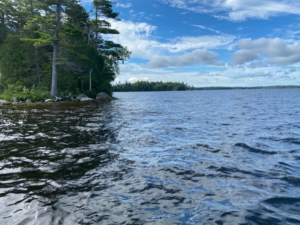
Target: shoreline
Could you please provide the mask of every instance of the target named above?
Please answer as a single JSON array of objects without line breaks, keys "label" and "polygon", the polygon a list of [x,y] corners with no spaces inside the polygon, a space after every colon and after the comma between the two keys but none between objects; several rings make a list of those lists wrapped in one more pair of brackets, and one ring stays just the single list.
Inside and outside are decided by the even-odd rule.
[{"label": "shoreline", "polygon": [[245,90],[264,89],[295,89],[300,88],[300,85],[294,85],[288,86],[265,86],[247,87],[195,87],[195,89],[193,90],[165,90],[157,91],[159,90],[151,91],[113,91],[113,93],[132,92],[180,92],[189,91],[214,90]]},{"label": "shoreline", "polygon": [[195,90],[229,90],[246,89],[293,89],[300,88],[300,85],[279,85],[277,86],[262,86],[244,87],[212,87],[195,87]]},{"label": "shoreline", "polygon": [[29,104],[37,104],[37,103],[41,104],[48,103],[67,102],[93,102],[110,101],[114,99],[114,98],[110,96],[107,93],[101,92],[97,94],[96,98],[90,98],[86,95],[82,94],[74,98],[72,95],[60,97],[56,97],[42,100],[40,101],[32,101],[32,100],[28,98],[26,101],[22,101],[15,99],[11,98],[14,100],[9,101],[2,99],[0,99],[0,106],[22,105]]}]

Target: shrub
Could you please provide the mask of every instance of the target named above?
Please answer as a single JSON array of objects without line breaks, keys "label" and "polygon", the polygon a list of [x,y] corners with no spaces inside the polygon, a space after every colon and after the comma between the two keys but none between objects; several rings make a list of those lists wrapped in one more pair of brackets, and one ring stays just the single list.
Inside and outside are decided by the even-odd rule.
[{"label": "shrub", "polygon": [[11,102],[13,97],[17,99],[19,101],[24,101],[28,99],[29,99],[32,101],[38,101],[43,100],[47,98],[50,98],[50,94],[49,91],[47,91],[40,89],[35,89],[34,87],[30,89],[24,86],[20,85],[8,85],[8,86],[0,96],[1,99],[4,99]]}]

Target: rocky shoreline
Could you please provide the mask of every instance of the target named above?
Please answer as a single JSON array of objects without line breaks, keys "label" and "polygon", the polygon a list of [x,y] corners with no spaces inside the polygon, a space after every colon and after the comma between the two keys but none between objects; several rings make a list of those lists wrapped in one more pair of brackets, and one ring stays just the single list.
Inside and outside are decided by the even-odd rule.
[{"label": "rocky shoreline", "polygon": [[[105,101],[111,101],[113,98],[106,93],[102,92],[101,92],[99,93],[98,93],[95,99],[91,98],[90,98],[86,95],[83,94],[73,97],[71,93],[67,96],[59,97],[55,97],[51,99],[46,99],[42,101],[38,101],[40,102],[49,103],[53,102],[57,102],[70,101],[70,102],[75,101],[86,102]],[[29,99],[28,99],[25,101],[19,101],[15,98],[12,97],[13,101],[0,100],[0,106],[6,106],[20,104],[28,103],[32,103],[33,102]]]}]

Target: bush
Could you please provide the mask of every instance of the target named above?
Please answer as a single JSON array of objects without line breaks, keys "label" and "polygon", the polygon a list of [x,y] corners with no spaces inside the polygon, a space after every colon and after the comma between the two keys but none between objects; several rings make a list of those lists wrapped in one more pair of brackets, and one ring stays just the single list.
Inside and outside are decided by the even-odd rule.
[{"label": "bush", "polygon": [[24,86],[20,85],[8,85],[8,89],[7,87],[4,91],[3,94],[0,95],[0,99],[4,99],[11,102],[13,97],[17,99],[19,101],[24,101],[28,99],[29,99],[32,101],[38,101],[43,100],[47,98],[50,98],[50,94],[49,91],[47,91],[39,89],[35,89],[34,87],[30,89]]},{"label": "bush", "polygon": [[97,93],[96,92],[93,88],[92,90],[84,91],[84,94],[91,98],[96,98]]}]

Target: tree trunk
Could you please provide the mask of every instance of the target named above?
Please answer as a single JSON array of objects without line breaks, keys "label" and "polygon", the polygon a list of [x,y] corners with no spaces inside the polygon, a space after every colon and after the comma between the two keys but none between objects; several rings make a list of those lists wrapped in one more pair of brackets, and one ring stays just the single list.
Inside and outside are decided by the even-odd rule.
[{"label": "tree trunk", "polygon": [[57,96],[59,96],[58,92],[57,83],[58,74],[57,67],[57,60],[59,52],[59,35],[61,10],[61,5],[59,2],[56,6],[56,20],[55,39],[56,39],[53,43],[53,54],[52,73],[52,80],[51,91],[51,95],[52,97]]},{"label": "tree trunk", "polygon": [[30,10],[31,18],[33,18],[34,17],[33,12],[33,4],[32,0],[29,1],[30,6]]},{"label": "tree trunk", "polygon": [[40,83],[41,82],[40,73],[39,75],[40,71],[40,68],[38,58],[38,51],[36,47],[35,50],[35,54],[36,68],[36,74],[38,78],[38,82]]},{"label": "tree trunk", "polygon": [[96,14],[95,12],[96,16],[95,14],[96,18],[95,17],[96,20],[96,35],[95,48],[95,52],[97,52],[98,46],[98,13],[97,6],[95,6],[95,10]]},{"label": "tree trunk", "polygon": [[92,75],[91,77],[93,69],[94,68],[92,68],[89,73],[89,89],[91,92],[92,88]]},{"label": "tree trunk", "polygon": [[6,34],[5,27],[6,29],[5,20],[5,16],[3,13],[1,16],[0,32],[0,44],[2,45],[4,43],[5,37],[5,32]]},{"label": "tree trunk", "polygon": [[58,72],[57,71],[57,66],[56,62],[58,57],[59,45],[58,41],[55,41],[53,44],[54,49],[53,54],[52,72],[52,80],[51,91],[51,95],[52,97],[59,96],[58,92],[57,83]]}]

